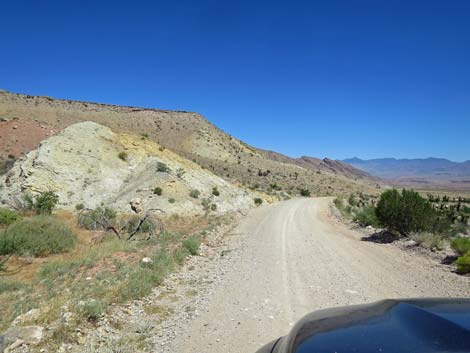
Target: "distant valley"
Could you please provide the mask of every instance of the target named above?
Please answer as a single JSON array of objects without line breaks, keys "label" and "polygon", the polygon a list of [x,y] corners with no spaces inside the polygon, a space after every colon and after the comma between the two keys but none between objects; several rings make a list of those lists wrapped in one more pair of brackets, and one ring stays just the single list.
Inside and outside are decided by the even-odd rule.
[{"label": "distant valley", "polygon": [[364,171],[372,175],[382,179],[394,185],[401,186],[409,186],[427,188],[435,188],[461,190],[470,190],[470,161],[456,162],[441,158],[409,159],[402,159],[388,158],[364,160],[357,158],[343,159],[342,163],[347,163],[353,167]]}]

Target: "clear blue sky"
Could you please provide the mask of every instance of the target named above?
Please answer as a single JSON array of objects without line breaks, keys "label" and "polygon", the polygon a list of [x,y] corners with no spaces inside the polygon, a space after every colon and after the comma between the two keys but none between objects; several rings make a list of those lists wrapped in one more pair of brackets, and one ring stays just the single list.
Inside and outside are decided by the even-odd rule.
[{"label": "clear blue sky", "polygon": [[337,158],[356,156],[364,158],[386,157],[444,157],[454,160],[470,160],[470,1],[396,1],[392,0],[296,1],[62,1],[15,1],[2,1],[0,8],[0,88],[15,92],[128,105],[197,111],[224,130],[255,146],[276,150],[292,156],[307,155]]}]

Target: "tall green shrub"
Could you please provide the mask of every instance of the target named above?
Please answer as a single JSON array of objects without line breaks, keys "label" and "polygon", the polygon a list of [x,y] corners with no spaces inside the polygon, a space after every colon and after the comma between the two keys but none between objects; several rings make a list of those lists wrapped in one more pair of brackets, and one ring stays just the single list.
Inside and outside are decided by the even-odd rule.
[{"label": "tall green shrub", "polygon": [[10,254],[36,256],[43,256],[68,251],[74,246],[76,238],[74,234],[66,224],[54,218],[45,216],[38,216],[24,219],[13,224],[2,233],[0,233],[0,255],[6,255]]},{"label": "tall green shrub", "polygon": [[454,251],[459,255],[463,255],[467,253],[470,253],[470,238],[456,238],[451,242],[451,246]]},{"label": "tall green shrub", "polygon": [[374,206],[365,206],[355,215],[354,220],[354,221],[358,223],[362,226],[373,226],[375,227],[379,225],[379,222],[376,215],[375,208]]},{"label": "tall green shrub", "polygon": [[411,232],[427,231],[432,229],[433,222],[435,221],[437,215],[430,202],[422,197],[417,192],[403,189],[401,193],[394,189],[385,191],[380,197],[376,209],[376,214],[380,223],[391,231],[396,231],[402,234],[407,235]]},{"label": "tall green shrub", "polygon": [[57,205],[59,200],[59,196],[52,191],[43,192],[38,194],[34,196],[31,194],[26,194],[22,197],[25,203],[25,208],[35,211],[36,214],[41,215],[51,215],[53,210]]}]

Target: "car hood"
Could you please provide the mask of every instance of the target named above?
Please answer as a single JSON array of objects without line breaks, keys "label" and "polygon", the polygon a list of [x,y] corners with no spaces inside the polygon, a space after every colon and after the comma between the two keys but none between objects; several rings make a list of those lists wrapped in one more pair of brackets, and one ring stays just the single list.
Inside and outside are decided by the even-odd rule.
[{"label": "car hood", "polygon": [[269,344],[262,348],[258,353],[318,353],[329,352],[344,353],[395,352],[399,353],[410,352],[416,353],[425,352],[470,352],[470,299],[407,299],[405,300],[385,300],[371,304],[342,307],[323,310],[311,313],[298,322],[288,335]]}]

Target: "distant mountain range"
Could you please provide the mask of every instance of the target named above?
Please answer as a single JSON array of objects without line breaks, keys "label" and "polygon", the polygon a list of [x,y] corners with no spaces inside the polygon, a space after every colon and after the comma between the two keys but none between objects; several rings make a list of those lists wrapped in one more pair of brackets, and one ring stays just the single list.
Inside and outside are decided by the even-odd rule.
[{"label": "distant mountain range", "polygon": [[454,162],[446,159],[440,158],[410,159],[404,159],[386,158],[365,160],[356,158],[345,159],[341,161],[362,170],[372,175],[388,181],[393,184],[400,185],[446,188],[455,189],[462,189],[466,190],[470,189],[470,160],[462,162]]}]

